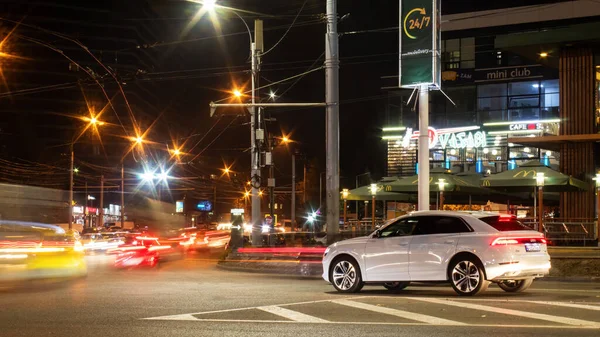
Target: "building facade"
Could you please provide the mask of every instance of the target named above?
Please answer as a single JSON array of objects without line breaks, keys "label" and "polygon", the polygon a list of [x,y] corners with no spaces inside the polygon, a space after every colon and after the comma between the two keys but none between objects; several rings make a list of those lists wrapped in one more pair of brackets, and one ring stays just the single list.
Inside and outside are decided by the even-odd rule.
[{"label": "building facade", "polygon": [[[442,91],[433,92],[430,98],[430,158],[432,167],[445,167],[457,172],[493,173],[512,169],[530,160],[536,160],[590,184],[599,166],[597,161],[600,119],[600,3],[589,1],[561,1],[552,3],[446,15],[442,16]],[[385,123],[382,127],[382,138],[387,144],[388,153],[387,164],[388,175],[405,176],[418,172],[416,139],[418,120],[414,101],[408,102],[412,92],[396,88],[397,76],[387,76],[382,78],[388,94]],[[561,194],[561,212],[564,217],[579,218],[595,218],[595,194],[591,189],[583,192],[566,192]]]}]

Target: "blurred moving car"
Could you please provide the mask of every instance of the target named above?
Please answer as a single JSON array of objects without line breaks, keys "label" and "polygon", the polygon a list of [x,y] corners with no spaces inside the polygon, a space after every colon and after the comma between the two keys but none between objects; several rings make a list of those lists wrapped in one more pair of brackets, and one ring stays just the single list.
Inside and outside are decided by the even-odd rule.
[{"label": "blurred moving car", "polygon": [[[231,235],[229,230],[223,230],[209,229],[194,227],[187,227],[179,230],[179,234],[175,237],[168,239],[169,242],[178,242],[180,246],[181,246],[188,250],[202,250],[225,249],[230,239]],[[211,226],[210,228],[215,228],[215,226]]]},{"label": "blurred moving car", "polygon": [[2,220],[0,224],[0,281],[11,281],[28,279],[77,277],[87,275],[87,268],[84,260],[83,247],[74,234],[67,234],[61,227],[39,223],[6,221]]},{"label": "blurred moving car", "polygon": [[118,247],[107,250],[107,254],[116,254],[115,267],[120,268],[128,268],[144,266],[150,267],[154,267],[158,265],[159,261],[165,261],[183,258],[184,254],[183,250],[176,245],[161,244],[157,238],[144,236],[126,236],[125,243]]}]

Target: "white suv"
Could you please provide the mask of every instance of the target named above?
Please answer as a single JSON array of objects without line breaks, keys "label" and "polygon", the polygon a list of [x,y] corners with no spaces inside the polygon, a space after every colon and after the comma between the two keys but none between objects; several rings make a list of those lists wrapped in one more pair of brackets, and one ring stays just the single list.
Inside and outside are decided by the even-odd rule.
[{"label": "white suv", "polygon": [[551,264],[543,234],[532,230],[518,222],[514,216],[485,212],[466,213],[442,211],[422,211],[409,214],[389,221],[369,236],[337,242],[326,249],[323,259],[323,278],[341,292],[358,292],[366,284],[380,284],[392,291],[403,290],[410,282],[449,281],[458,295],[474,295],[486,289],[490,282],[495,282],[506,292],[520,292],[528,288],[534,279],[548,274]]}]

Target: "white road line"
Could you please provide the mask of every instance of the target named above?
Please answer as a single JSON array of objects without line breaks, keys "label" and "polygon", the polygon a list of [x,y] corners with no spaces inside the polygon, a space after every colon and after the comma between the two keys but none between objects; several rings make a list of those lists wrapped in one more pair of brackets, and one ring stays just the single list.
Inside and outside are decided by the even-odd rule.
[{"label": "white road line", "polygon": [[[152,320],[156,319],[161,320],[165,320],[172,319],[177,320],[179,316],[196,315],[210,314],[231,312],[248,310],[255,309],[259,308],[259,306],[251,306],[253,307],[248,307],[228,309],[217,310],[201,312],[197,312],[177,315],[159,316],[157,317],[141,318],[147,320]],[[278,304],[275,306],[291,306],[298,305],[319,303],[330,302],[333,300],[331,298],[326,300],[321,300],[298,302],[282,304]],[[357,296],[355,297],[350,297],[346,299],[356,299],[369,298],[369,296]],[[176,318],[170,318],[174,316]]]},{"label": "white road line", "polygon": [[334,300],[330,302],[342,305],[359,309],[366,310],[389,315],[403,318],[424,323],[435,325],[466,325],[465,323],[449,320],[444,319],[432,316],[425,315],[401,310],[378,306],[373,305],[364,303],[345,300]]},{"label": "white road line", "polygon": [[257,307],[257,309],[297,322],[312,323],[326,323],[329,321],[316,317],[312,316],[299,312],[280,307],[276,306],[265,306],[261,307]]},{"label": "white road line", "polygon": [[484,305],[474,304],[466,302],[459,302],[448,300],[432,298],[403,297],[404,299],[411,300],[420,301],[443,305],[454,306],[462,308],[484,311],[529,318],[576,326],[584,326],[592,328],[600,328],[600,323],[596,322],[577,319],[559,316],[556,316],[516,310],[493,307]]},{"label": "white road line", "polygon": [[538,304],[545,305],[560,306],[565,307],[582,309],[589,310],[593,310],[600,311],[600,306],[594,305],[579,304],[571,303],[567,303],[552,301],[526,301],[524,300],[520,302],[524,302]]},{"label": "white road line", "polygon": [[[521,325],[499,324],[468,324],[467,328],[479,327],[490,328],[506,328],[525,329],[529,328],[534,329],[563,329],[567,330],[580,329],[599,329],[596,327],[583,326],[553,325]],[[342,322],[326,321],[324,322],[313,322],[313,324],[336,325],[358,325],[375,326],[379,325],[384,326],[431,326],[431,324],[424,323],[410,322],[398,323],[400,322]],[[276,320],[259,320],[237,319],[196,319],[196,322],[232,323],[262,323],[285,324],[307,324],[304,322]]]},{"label": "white road line", "polygon": [[142,318],[145,320],[179,320],[192,321],[197,320],[199,319],[195,317],[190,314],[179,314],[181,315],[176,315],[164,316],[148,318]]}]

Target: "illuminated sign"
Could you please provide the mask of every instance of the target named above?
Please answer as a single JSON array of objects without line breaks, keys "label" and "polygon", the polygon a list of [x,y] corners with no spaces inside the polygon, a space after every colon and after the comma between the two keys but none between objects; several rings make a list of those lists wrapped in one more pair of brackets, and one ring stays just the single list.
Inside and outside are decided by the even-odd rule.
[{"label": "illuminated sign", "polygon": [[440,0],[400,0],[400,32],[399,47],[400,61],[399,67],[400,77],[400,81],[399,85],[402,87],[409,87],[424,84],[440,84],[441,67],[440,24],[441,19],[440,8]]},{"label": "illuminated sign", "polygon": [[176,213],[183,213],[184,211],[184,201],[176,201]]},{"label": "illuminated sign", "polygon": [[[476,126],[471,126],[469,127],[465,127],[442,129],[436,129],[431,127],[428,129],[429,149],[433,148],[439,144],[442,149],[451,148],[449,149],[480,148],[487,147],[487,139],[486,132],[479,130],[480,127]],[[414,131],[410,128],[407,128],[406,133],[402,138],[402,146],[406,148],[411,146],[411,140],[419,138],[419,131]]]},{"label": "illuminated sign", "polygon": [[209,201],[202,201],[197,204],[197,209],[200,211],[212,211],[212,203]]},{"label": "illuminated sign", "polygon": [[237,216],[244,214],[244,209],[239,209],[239,208],[237,209],[231,209],[232,216],[233,215],[239,215]]},{"label": "illuminated sign", "polygon": [[509,129],[510,131],[529,130],[543,130],[543,125],[539,123],[515,123],[509,125]]}]

